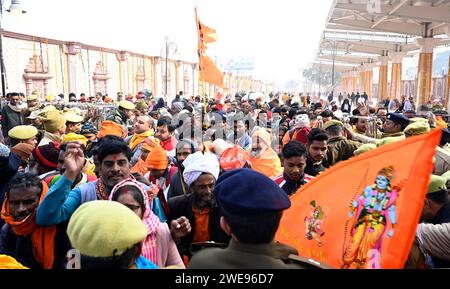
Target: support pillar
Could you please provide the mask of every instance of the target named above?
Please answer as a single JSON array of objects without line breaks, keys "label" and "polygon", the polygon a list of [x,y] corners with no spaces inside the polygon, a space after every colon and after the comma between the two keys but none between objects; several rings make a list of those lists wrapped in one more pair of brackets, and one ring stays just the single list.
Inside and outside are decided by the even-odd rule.
[{"label": "support pillar", "polygon": [[386,52],[386,55],[379,58],[380,63],[379,72],[378,93],[378,101],[379,103],[383,100],[388,98],[388,63],[389,59]]},{"label": "support pillar", "polygon": [[[68,93],[76,92],[76,57],[80,52],[80,46],[78,43],[74,42],[69,42],[67,45],[66,58],[67,56],[67,73]],[[68,95],[64,97],[68,98]]]},{"label": "support pillar", "polygon": [[431,37],[423,38],[417,39],[417,43],[420,47],[420,52],[418,69],[417,80],[417,108],[421,105],[426,103],[431,100],[432,73],[433,61],[433,51],[434,47],[438,44],[439,40]]},{"label": "support pillar", "polygon": [[398,99],[400,100],[402,93],[403,89],[402,80],[402,63],[404,56],[405,58],[406,53],[401,51],[399,52],[392,52],[390,55],[391,61],[392,59],[391,78],[390,95],[390,99]]},{"label": "support pillar", "polygon": [[444,108],[447,109],[448,105],[449,98],[450,94],[450,53],[449,56],[449,62],[447,76],[445,95],[445,103]]},{"label": "support pillar", "polygon": [[153,57],[152,60],[152,64],[153,84],[153,92],[155,96],[155,97],[159,97],[159,96],[161,93],[161,69],[159,69],[159,68],[161,61],[160,57]]},{"label": "support pillar", "polygon": [[358,92],[363,93],[365,90],[366,80],[365,82],[366,74],[366,73],[364,69],[363,64],[359,67],[359,79]]},{"label": "support pillar", "polygon": [[373,63],[366,63],[363,65],[364,81],[364,91],[362,91],[362,93],[366,92],[367,93],[369,102],[372,100],[372,95],[373,75]]},{"label": "support pillar", "polygon": [[124,77],[126,74],[126,62],[129,56],[129,52],[125,51],[120,51],[120,52],[116,54],[116,58],[119,63],[119,85],[120,91],[123,95],[124,93],[124,80],[126,84],[127,82]]}]

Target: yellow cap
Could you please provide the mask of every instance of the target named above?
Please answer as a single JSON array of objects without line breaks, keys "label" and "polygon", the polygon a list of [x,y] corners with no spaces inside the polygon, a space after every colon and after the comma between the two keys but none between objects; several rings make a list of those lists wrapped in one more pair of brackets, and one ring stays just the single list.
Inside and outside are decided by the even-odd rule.
[{"label": "yellow cap", "polygon": [[410,136],[420,135],[428,133],[430,131],[430,127],[428,121],[425,120],[425,122],[423,121],[417,121],[413,122],[406,127],[404,131],[405,135]]},{"label": "yellow cap", "polygon": [[38,96],[36,95],[31,95],[27,97],[27,101],[29,101],[38,100]]},{"label": "yellow cap", "polygon": [[55,106],[51,105],[48,105],[44,107],[42,111],[43,112],[45,112],[57,110]]},{"label": "yellow cap", "polygon": [[79,142],[83,144],[85,147],[87,144],[87,138],[82,135],[77,134],[73,133],[68,133],[63,136],[63,145],[64,143],[75,142]]},{"label": "yellow cap", "polygon": [[53,133],[61,129],[66,123],[66,121],[64,117],[60,112],[56,110],[55,110],[50,111],[46,112],[48,113],[44,113],[43,121],[45,130],[48,132]]},{"label": "yellow cap", "polygon": [[80,123],[85,119],[82,116],[78,115],[73,112],[69,112],[64,114],[63,115],[67,122],[76,123]]},{"label": "yellow cap", "polygon": [[121,107],[125,109],[132,110],[136,109],[135,108],[135,106],[132,102],[124,100],[119,102],[119,107]]},{"label": "yellow cap", "polygon": [[45,97],[46,101],[51,102],[54,100],[54,96],[50,95],[48,95]]},{"label": "yellow cap", "polygon": [[33,126],[17,126],[13,128],[8,132],[8,136],[14,139],[22,140],[26,140],[30,139],[34,137],[38,134],[38,129]]},{"label": "yellow cap", "polygon": [[447,188],[446,186],[447,180],[446,178],[441,176],[431,175],[429,183],[428,192],[427,192],[428,194],[436,192],[443,190],[446,190]]},{"label": "yellow cap", "polygon": [[324,131],[325,130],[333,126],[339,126],[343,128],[344,127],[343,123],[337,120],[331,120],[327,122],[326,122],[323,127]]},{"label": "yellow cap", "polygon": [[147,235],[147,229],[140,218],[131,210],[125,206],[117,202],[111,201],[92,201],[84,204],[77,209],[71,217],[68,225],[67,232],[69,238],[72,245],[75,249],[79,250],[82,255],[90,257],[105,257],[119,256],[135,245],[143,241]]}]

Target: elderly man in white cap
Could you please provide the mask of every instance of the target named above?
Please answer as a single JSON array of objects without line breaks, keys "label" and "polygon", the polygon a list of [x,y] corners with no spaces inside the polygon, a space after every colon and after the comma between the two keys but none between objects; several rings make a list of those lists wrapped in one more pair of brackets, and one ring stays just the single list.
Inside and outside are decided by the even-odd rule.
[{"label": "elderly man in white cap", "polygon": [[200,243],[210,241],[227,244],[231,238],[223,232],[220,226],[220,220],[221,214],[216,202],[213,194],[214,188],[220,172],[219,163],[217,157],[213,154],[197,152],[187,157],[183,164],[185,168],[183,175],[185,181],[189,188],[190,194],[172,198],[168,202],[170,213],[169,220],[170,220],[172,236],[178,244],[180,255],[191,256],[189,249],[192,243]]}]

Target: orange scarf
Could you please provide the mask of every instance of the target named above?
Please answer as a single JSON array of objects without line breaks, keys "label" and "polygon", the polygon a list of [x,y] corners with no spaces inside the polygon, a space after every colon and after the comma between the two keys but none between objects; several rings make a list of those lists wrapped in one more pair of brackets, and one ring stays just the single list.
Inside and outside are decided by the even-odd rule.
[{"label": "orange scarf", "polygon": [[149,130],[141,134],[134,134],[130,141],[129,147],[130,145],[131,150],[133,150],[141,143],[147,138],[153,136],[154,134],[153,130]]},{"label": "orange scarf", "polygon": [[[8,197],[6,194],[2,207],[1,216],[4,221],[11,226],[15,234],[19,236],[27,236],[31,234],[31,237],[33,249],[33,253],[36,260],[44,269],[52,269],[54,260],[54,241],[56,233],[56,226],[47,227],[37,226],[36,223],[36,210],[24,220],[20,221],[15,221],[13,216],[10,213],[10,209]],[[43,180],[42,184],[43,188],[39,203],[41,203],[49,189],[46,183]]]},{"label": "orange scarf", "polygon": [[251,163],[252,169],[267,176],[267,177],[272,178],[282,173],[283,171],[279,157],[273,149],[269,148],[260,156],[256,158],[252,157],[249,159]]}]

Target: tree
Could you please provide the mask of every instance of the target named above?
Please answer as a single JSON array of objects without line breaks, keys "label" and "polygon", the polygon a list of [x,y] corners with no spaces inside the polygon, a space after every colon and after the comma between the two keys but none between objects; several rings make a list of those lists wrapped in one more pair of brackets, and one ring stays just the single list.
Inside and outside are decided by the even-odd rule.
[{"label": "tree", "polygon": [[[319,69],[318,67],[314,66],[310,67],[303,70],[303,77],[309,82],[311,82],[315,84],[319,84],[322,86],[327,87],[331,87],[332,83],[332,69],[330,68],[326,69],[326,68]],[[340,83],[341,79],[341,74],[337,71],[335,71],[335,86],[336,86]]]}]

